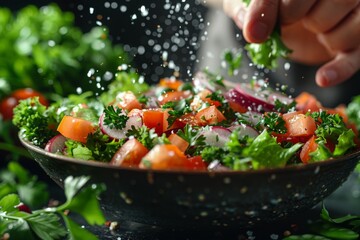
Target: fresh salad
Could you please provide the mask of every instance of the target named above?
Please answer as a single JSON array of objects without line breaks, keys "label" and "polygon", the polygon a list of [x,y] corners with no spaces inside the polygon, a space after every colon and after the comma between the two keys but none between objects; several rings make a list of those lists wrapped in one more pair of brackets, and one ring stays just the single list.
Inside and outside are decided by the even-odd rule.
[{"label": "fresh salad", "polygon": [[78,95],[72,95],[48,106],[42,105],[37,97],[21,100],[14,110],[13,123],[20,128],[21,136],[34,144],[50,152],[75,158],[81,161],[101,161],[115,166],[167,170],[195,170],[208,171],[241,170],[241,171],[283,167],[290,165],[306,164],[325,160],[346,154],[357,149],[358,145],[356,126],[349,121],[345,111],[345,105],[330,109],[322,106],[315,97],[308,93],[303,93],[295,98],[290,97],[278,90],[270,88],[266,81],[254,81],[250,83],[234,83],[226,81],[222,77],[206,72],[198,72],[190,83],[173,78],[162,79],[158,84],[150,87],[135,74],[120,72],[113,83],[109,85],[109,91],[96,96],[89,92]]}]

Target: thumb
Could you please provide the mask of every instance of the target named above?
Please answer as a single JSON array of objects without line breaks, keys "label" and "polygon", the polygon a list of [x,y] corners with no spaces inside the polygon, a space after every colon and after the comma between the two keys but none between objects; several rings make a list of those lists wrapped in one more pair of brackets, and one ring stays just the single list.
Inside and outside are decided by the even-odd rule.
[{"label": "thumb", "polygon": [[270,35],[272,33],[278,18],[279,0],[252,0],[246,13],[243,26],[243,33],[245,38],[248,42],[259,43],[266,41]]}]

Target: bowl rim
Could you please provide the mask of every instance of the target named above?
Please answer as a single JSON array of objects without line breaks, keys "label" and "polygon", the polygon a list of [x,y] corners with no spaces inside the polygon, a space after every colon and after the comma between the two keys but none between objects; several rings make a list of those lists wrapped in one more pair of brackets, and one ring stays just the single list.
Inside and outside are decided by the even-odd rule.
[{"label": "bowl rim", "polygon": [[118,166],[110,165],[109,163],[92,160],[83,160],[70,157],[54,153],[49,152],[44,149],[33,144],[28,140],[22,137],[20,131],[18,135],[20,141],[27,150],[31,150],[38,153],[57,160],[78,165],[85,165],[91,167],[97,167],[105,169],[117,170],[122,171],[130,171],[148,173],[165,173],[178,174],[201,175],[243,175],[272,174],[276,174],[286,172],[295,172],[305,170],[315,169],[315,171],[319,171],[321,167],[343,162],[355,158],[359,158],[357,159],[360,163],[360,148],[345,155],[337,157],[333,157],[329,159],[323,161],[305,164],[293,165],[282,167],[261,169],[257,170],[223,170],[219,171],[197,170],[171,169],[165,170],[149,169],[145,169],[134,167]]}]

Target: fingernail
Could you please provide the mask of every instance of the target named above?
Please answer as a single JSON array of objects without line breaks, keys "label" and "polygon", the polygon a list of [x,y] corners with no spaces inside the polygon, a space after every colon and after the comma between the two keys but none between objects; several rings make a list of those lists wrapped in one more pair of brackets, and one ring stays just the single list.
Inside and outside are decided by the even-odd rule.
[{"label": "fingernail", "polygon": [[338,76],[337,72],[331,69],[327,69],[329,70],[325,70],[323,73],[324,78],[326,79],[328,84],[332,84],[332,83],[336,82],[336,81],[338,77]]},{"label": "fingernail", "polygon": [[242,30],[243,26],[246,12],[244,8],[241,7],[237,13],[235,19],[235,21],[238,27],[240,27]]},{"label": "fingernail", "polygon": [[260,42],[265,41],[268,36],[268,27],[265,23],[261,22],[255,22],[251,31],[251,34],[254,40]]}]

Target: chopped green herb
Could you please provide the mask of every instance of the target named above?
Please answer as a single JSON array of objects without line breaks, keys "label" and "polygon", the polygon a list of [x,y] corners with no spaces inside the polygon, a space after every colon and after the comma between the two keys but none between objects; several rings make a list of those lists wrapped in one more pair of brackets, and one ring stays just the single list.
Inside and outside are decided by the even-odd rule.
[{"label": "chopped green herb", "polygon": [[121,108],[115,107],[111,105],[108,106],[108,107],[104,109],[104,123],[111,128],[119,129],[120,130],[126,127],[126,123],[129,118],[124,112]]},{"label": "chopped green herb", "polygon": [[292,101],[291,103],[287,104],[282,102],[278,99],[276,99],[275,102],[275,110],[279,112],[284,113],[295,111],[296,107],[296,101]]},{"label": "chopped green herb", "polygon": [[195,155],[199,155],[202,150],[206,145],[205,141],[205,137],[201,134],[200,129],[197,129],[187,124],[183,129],[178,131],[177,134],[182,138],[189,143],[189,146],[186,151],[186,154]]},{"label": "chopped green herb", "polygon": [[170,109],[168,108],[172,109],[168,111],[169,116],[167,119],[169,127],[171,127],[175,121],[175,120],[184,115],[191,112],[190,105],[189,101],[186,99],[182,99],[176,102],[168,102],[163,105],[162,106],[163,109]]},{"label": "chopped green herb", "polygon": [[229,50],[230,51],[225,51],[224,54],[223,58],[227,65],[228,69],[228,75],[230,76],[234,76],[236,70],[240,68],[242,59],[242,55],[241,52],[237,52],[235,53]]},{"label": "chopped green herb", "polygon": [[[263,67],[271,69],[276,68],[278,64],[277,65],[278,58],[286,58],[292,51],[288,48],[286,46],[281,39],[280,32],[280,27],[278,26],[272,33],[269,38],[269,39],[264,42],[259,44],[257,43],[251,43],[246,45],[245,48],[247,50],[252,61],[255,64],[259,67]],[[242,0],[247,6],[250,4],[251,0]]]},{"label": "chopped green herb", "polygon": [[284,119],[283,119],[279,113],[275,112],[268,112],[270,113],[266,113],[260,121],[260,124],[264,126],[271,132],[273,132],[283,134],[287,132]]},{"label": "chopped green herb", "polygon": [[152,149],[155,145],[160,144],[169,144],[170,142],[167,138],[165,134],[159,136],[156,134],[154,129],[150,129],[145,126],[139,127],[141,128],[135,128],[133,125],[132,128],[127,132],[126,136],[129,137],[133,137],[135,138],[148,149]]}]

